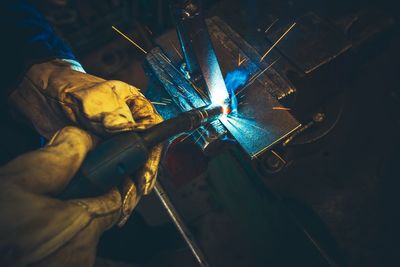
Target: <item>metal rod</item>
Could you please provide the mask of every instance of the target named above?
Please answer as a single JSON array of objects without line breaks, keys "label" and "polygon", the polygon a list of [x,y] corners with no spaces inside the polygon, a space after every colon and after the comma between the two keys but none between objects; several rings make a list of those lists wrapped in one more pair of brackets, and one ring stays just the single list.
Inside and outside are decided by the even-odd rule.
[{"label": "metal rod", "polygon": [[191,251],[199,265],[199,266],[204,267],[210,267],[203,253],[197,244],[193,236],[190,231],[173,205],[165,191],[160,183],[157,180],[155,185],[154,190],[168,214],[171,219]]}]

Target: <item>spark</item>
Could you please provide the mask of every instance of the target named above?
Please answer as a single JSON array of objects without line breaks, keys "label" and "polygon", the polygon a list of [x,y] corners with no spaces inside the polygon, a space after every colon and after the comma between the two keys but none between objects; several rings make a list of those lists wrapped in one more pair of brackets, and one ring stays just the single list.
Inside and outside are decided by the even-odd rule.
[{"label": "spark", "polygon": [[129,37],[114,26],[112,26],[112,29],[118,33],[122,36],[127,40],[130,42],[145,54],[147,54],[147,51],[146,51],[139,45],[135,42]]},{"label": "spark", "polygon": [[286,164],[287,163],[278,153],[273,150],[270,150],[270,152],[274,155],[280,160],[281,160],[282,163]]},{"label": "spark", "polygon": [[[158,55],[164,59],[175,71],[180,73],[180,71],[174,66],[169,58],[165,55],[161,53],[158,53]],[[203,97],[205,98],[209,97],[191,81],[189,80],[187,80],[190,84],[195,90],[198,93]],[[179,84],[178,87],[182,92],[186,92],[186,90],[182,87]],[[179,92],[178,92],[182,97],[187,98],[189,98],[188,97]],[[172,83],[168,81],[171,85],[174,84]]]},{"label": "spark", "polygon": [[198,141],[207,134],[207,129],[210,125],[211,124],[206,124],[208,125],[204,126],[204,135],[203,137],[203,133],[202,132],[198,130],[198,131],[200,135],[198,139],[196,140],[195,141],[196,144]]},{"label": "spark", "polygon": [[177,91],[175,92],[179,95],[177,96],[178,95],[174,95],[174,98],[178,98],[179,96],[183,98],[189,98],[181,93],[182,92]]},{"label": "spark", "polygon": [[170,43],[172,47],[179,56],[182,60],[183,58],[183,56],[182,55],[176,47],[172,42],[170,39],[169,42]]},{"label": "spark", "polygon": [[243,91],[249,86],[261,75],[266,71],[272,67],[280,58],[280,57],[277,59],[268,66],[262,71],[260,73],[256,74],[252,77],[247,85],[240,90],[235,93],[235,95],[237,95],[241,93]]},{"label": "spark", "polygon": [[148,26],[144,26],[147,31],[148,31],[150,35],[153,35],[153,33]]},{"label": "spark", "polygon": [[238,67],[242,65],[244,62],[248,60],[249,59],[245,57],[241,58],[241,55],[239,50],[238,57]]},{"label": "spark", "polygon": [[166,105],[164,106],[168,105],[168,103],[153,101],[150,102],[154,105]]},{"label": "spark", "polygon": [[178,85],[177,88],[179,88],[181,92],[185,92],[185,89],[180,85]]},{"label": "spark", "polygon": [[264,73],[269,69],[279,60],[280,60],[281,57],[279,57],[274,61],[262,71],[258,74],[256,75],[252,78],[251,79],[250,81],[252,82],[257,79]]},{"label": "spark", "polygon": [[292,109],[284,107],[280,107],[276,106],[277,107],[272,107],[273,110],[280,110],[289,111]]},{"label": "spark", "polygon": [[164,59],[164,60],[168,62],[168,64],[169,64],[174,67],[172,63],[171,64],[172,61],[165,55],[161,53],[158,54]]},{"label": "spark", "polygon": [[191,81],[189,81],[189,82],[198,94],[202,96],[203,98],[207,98],[208,96],[198,87]]},{"label": "spark", "polygon": [[270,47],[260,59],[260,62],[269,54],[276,45],[280,43],[280,42],[291,30],[297,23],[295,22],[284,32],[286,33],[283,33],[281,37]]},{"label": "spark", "polygon": [[[189,80],[186,81],[189,82],[191,86],[195,89],[197,93],[199,93],[202,97],[206,98],[209,97],[191,81]],[[168,64],[176,71],[180,73],[180,72],[172,63],[170,59],[163,54],[162,53],[158,53],[159,56],[166,60],[167,64]],[[186,92],[186,90],[182,87],[179,84],[178,87],[182,90],[180,91]],[[186,96],[181,93],[180,94],[181,96],[185,98],[187,98]],[[168,83],[172,84],[171,82]]]},{"label": "spark", "polygon": [[170,102],[171,104],[172,100],[168,98],[167,98],[160,98],[165,102]]},{"label": "spark", "polygon": [[185,140],[194,134],[197,130],[194,131],[189,134],[186,135],[188,136],[185,136],[182,140],[181,138],[180,142],[186,141]]},{"label": "spark", "polygon": [[279,19],[278,18],[274,20],[271,24],[265,31],[265,33],[267,33]]},{"label": "spark", "polygon": [[166,79],[163,81],[167,81],[166,82],[172,85],[174,85],[172,82]]},{"label": "spark", "polygon": [[195,141],[195,145],[199,140],[200,142],[200,140],[203,136],[203,135],[200,131],[200,135],[198,139],[196,140]]}]

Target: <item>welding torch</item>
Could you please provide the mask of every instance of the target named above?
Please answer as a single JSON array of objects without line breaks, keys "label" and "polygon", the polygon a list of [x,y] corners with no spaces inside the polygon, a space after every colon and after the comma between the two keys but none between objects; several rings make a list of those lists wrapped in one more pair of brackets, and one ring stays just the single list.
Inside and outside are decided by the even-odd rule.
[{"label": "welding torch", "polygon": [[[230,112],[226,105],[213,105],[181,113],[176,117],[160,123],[140,133],[131,131],[118,134],[103,142],[92,151],[89,152],[77,173],[59,197],[62,199],[69,199],[90,197],[94,197],[105,193],[115,186],[121,184],[124,179],[131,176],[143,166],[147,160],[149,155],[149,151],[155,146],[170,138],[179,134],[192,131],[206,123],[213,121]],[[186,225],[179,214],[175,209],[163,188],[157,181],[154,190],[159,199],[176,226],[178,231],[188,246],[200,267],[210,267],[203,253]]]},{"label": "welding torch", "polygon": [[87,155],[80,169],[60,196],[61,199],[69,199],[87,197],[94,197],[105,193],[115,186],[118,186],[125,179],[131,176],[142,167],[147,160],[149,155],[149,151],[155,146],[170,138],[179,134],[192,131],[204,124],[217,119],[228,111],[226,108],[220,105],[213,105],[181,113],[176,117],[162,122],[140,133],[131,131],[118,134],[103,142]]}]

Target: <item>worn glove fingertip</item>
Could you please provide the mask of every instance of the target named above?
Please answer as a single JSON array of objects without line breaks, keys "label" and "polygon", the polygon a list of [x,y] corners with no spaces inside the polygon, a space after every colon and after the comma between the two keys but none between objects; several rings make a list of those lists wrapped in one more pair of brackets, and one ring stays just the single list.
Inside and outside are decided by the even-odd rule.
[{"label": "worn glove fingertip", "polygon": [[117,223],[118,226],[121,227],[125,225],[135,207],[136,207],[139,201],[141,196],[137,189],[136,185],[132,181],[129,177],[128,179],[126,179],[123,185],[122,192],[123,199],[122,202],[122,213],[120,218]]}]

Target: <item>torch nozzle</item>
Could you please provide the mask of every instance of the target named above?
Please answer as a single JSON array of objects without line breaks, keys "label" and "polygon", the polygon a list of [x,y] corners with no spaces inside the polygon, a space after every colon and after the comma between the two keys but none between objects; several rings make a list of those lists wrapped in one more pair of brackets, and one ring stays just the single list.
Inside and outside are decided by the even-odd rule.
[{"label": "torch nozzle", "polygon": [[211,105],[209,106],[185,112],[180,114],[176,117],[165,121],[146,130],[142,136],[149,148],[150,147],[154,146],[178,134],[192,131],[196,129],[204,124],[215,120],[219,118],[224,115],[228,114],[228,109],[222,105]]}]

